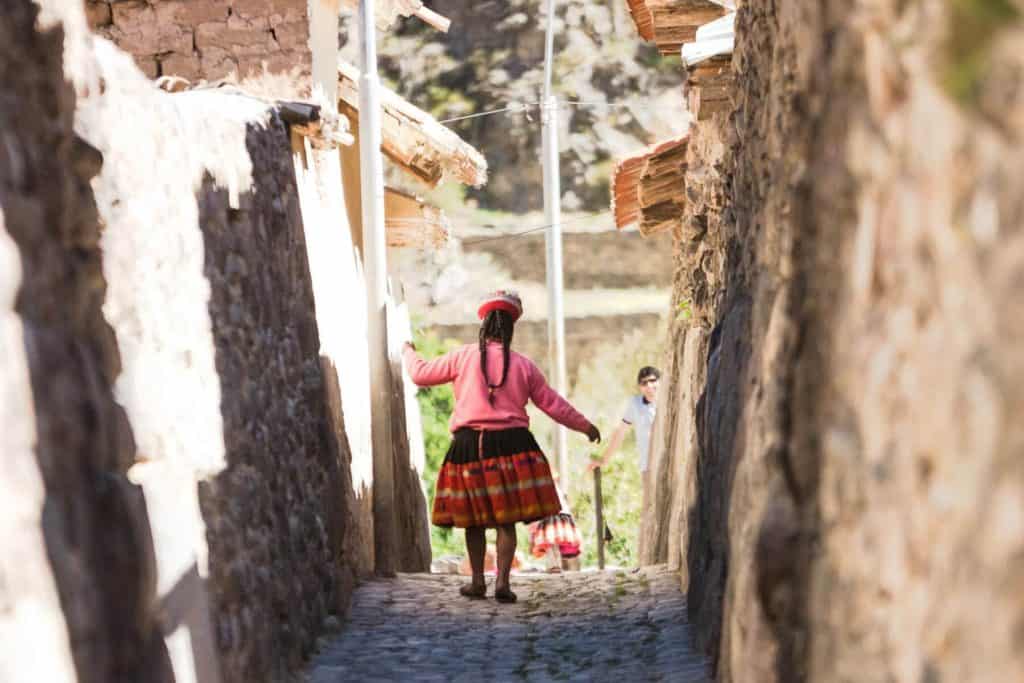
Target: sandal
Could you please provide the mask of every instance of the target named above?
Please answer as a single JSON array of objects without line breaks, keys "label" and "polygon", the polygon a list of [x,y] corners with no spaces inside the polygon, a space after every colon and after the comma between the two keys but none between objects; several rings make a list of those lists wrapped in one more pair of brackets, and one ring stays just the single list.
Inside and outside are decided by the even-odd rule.
[{"label": "sandal", "polygon": [[517,600],[517,595],[508,588],[495,589],[494,596],[497,601],[503,603],[515,603]]},{"label": "sandal", "polygon": [[486,597],[486,584],[478,584],[471,583],[460,586],[459,593],[463,596],[472,599],[482,599]]}]

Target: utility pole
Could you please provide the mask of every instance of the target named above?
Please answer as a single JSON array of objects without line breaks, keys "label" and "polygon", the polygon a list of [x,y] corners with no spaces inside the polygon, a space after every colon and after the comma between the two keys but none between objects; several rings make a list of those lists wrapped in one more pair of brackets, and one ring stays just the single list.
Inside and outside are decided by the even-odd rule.
[{"label": "utility pole", "polygon": [[[546,233],[546,275],[548,294],[548,333],[549,365],[555,389],[565,397],[567,391],[567,379],[565,355],[564,328],[562,238],[560,208],[560,168],[558,138],[558,102],[552,90],[553,52],[555,13],[555,0],[546,0],[547,20],[545,46],[545,75],[542,108],[542,152],[545,216],[548,227]],[[566,427],[556,425],[555,450],[561,485],[565,490],[569,484],[569,474]]]},{"label": "utility pole", "polygon": [[362,202],[363,261],[367,294],[371,423],[373,458],[373,506],[376,573],[390,576],[396,573],[397,530],[394,494],[394,462],[392,450],[390,407],[392,388],[388,350],[386,304],[387,269],[384,206],[383,164],[381,153],[381,110],[378,78],[374,8],[374,0],[359,0],[361,72],[359,87],[360,101],[359,114],[360,170]]}]

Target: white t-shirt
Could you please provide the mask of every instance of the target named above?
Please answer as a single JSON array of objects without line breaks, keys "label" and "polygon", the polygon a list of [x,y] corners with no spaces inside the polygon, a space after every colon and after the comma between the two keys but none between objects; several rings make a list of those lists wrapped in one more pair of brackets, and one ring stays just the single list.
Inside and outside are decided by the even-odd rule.
[{"label": "white t-shirt", "polygon": [[636,431],[636,438],[639,457],[639,467],[641,472],[646,472],[648,465],[651,432],[656,413],[655,404],[646,401],[643,396],[637,395],[630,398],[622,417],[624,423],[633,425]]}]

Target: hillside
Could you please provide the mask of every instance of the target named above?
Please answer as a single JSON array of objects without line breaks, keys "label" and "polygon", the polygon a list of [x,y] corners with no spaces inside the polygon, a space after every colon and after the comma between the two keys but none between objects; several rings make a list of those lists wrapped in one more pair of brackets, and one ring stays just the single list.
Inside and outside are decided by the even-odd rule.
[{"label": "hillside", "polygon": [[[688,116],[679,107],[679,59],[661,57],[653,47],[638,41],[624,3],[617,0],[567,0],[559,3],[554,72],[555,93],[562,99],[588,103],[569,107],[560,117],[563,205],[567,210],[608,208],[607,183],[614,155],[628,152],[687,125]],[[542,92],[545,21],[540,0],[469,2],[462,0],[437,0],[429,5],[453,21],[450,34],[441,34],[412,19],[380,41],[381,72],[401,94],[443,120],[539,101]],[[519,213],[541,207],[540,116],[535,106],[526,110],[452,121],[448,125],[484,153],[493,172],[486,186],[470,193],[483,207]]]}]

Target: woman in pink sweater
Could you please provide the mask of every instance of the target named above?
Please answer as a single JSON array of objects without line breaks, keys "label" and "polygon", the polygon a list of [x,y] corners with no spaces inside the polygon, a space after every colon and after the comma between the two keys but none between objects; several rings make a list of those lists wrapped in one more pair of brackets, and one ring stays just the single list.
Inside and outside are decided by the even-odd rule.
[{"label": "woman in pink sweater", "polygon": [[510,350],[515,323],[523,312],[520,298],[513,292],[499,291],[488,297],[478,309],[481,325],[478,344],[466,345],[430,362],[422,359],[410,343],[404,348],[404,362],[410,376],[418,386],[432,386],[450,382],[454,383],[455,408],[449,424],[453,439],[438,477],[431,521],[438,526],[465,528],[467,549],[473,572],[473,582],[462,587],[459,593],[470,598],[485,598],[484,563],[486,527],[497,528],[497,576],[494,595],[499,602],[515,602],[517,596],[509,589],[509,576],[516,547],[515,523],[542,519],[559,512],[561,507],[548,462],[530,431],[525,407],[528,399],[559,424],[587,435],[591,442],[600,442],[599,430],[547,384],[542,373],[530,359]]}]

